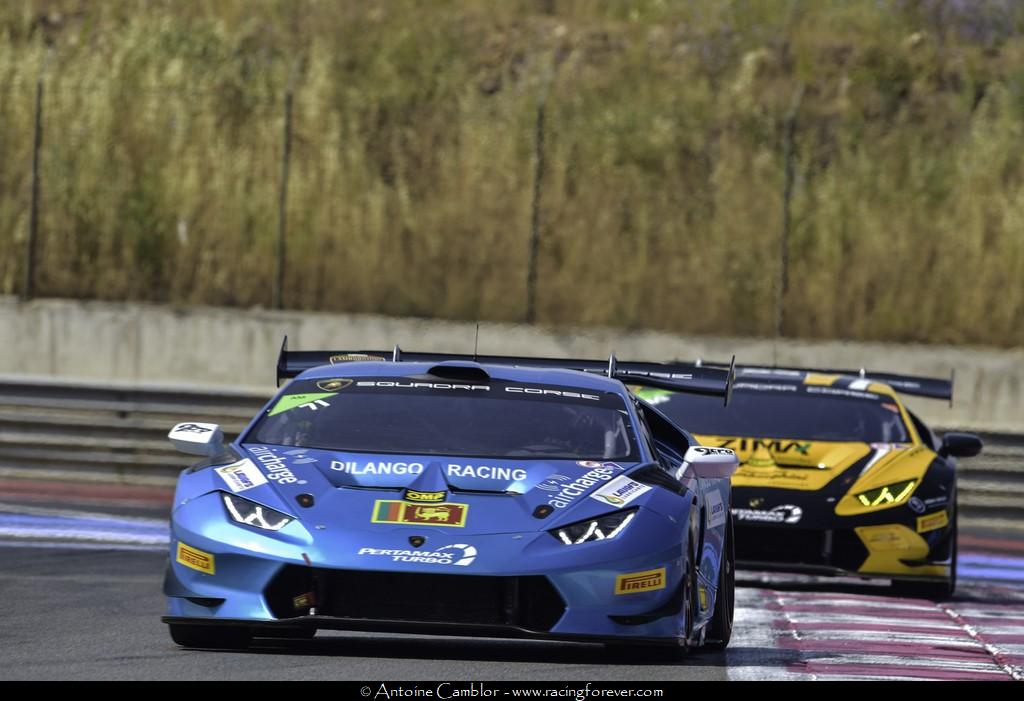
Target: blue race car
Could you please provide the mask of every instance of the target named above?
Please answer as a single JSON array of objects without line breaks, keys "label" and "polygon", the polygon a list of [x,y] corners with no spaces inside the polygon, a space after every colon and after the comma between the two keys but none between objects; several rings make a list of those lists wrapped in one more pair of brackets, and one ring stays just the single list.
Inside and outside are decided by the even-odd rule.
[{"label": "blue race car", "polygon": [[724,648],[731,636],[734,590],[730,479],[738,464],[733,450],[704,447],[653,407],[636,399],[622,383],[728,397],[732,370],[668,364],[541,359],[368,351],[288,351],[285,343],[278,364],[278,379],[292,378],[229,447],[216,424],[179,423],[168,436],[178,449],[207,458],[180,474],[171,521],[171,548],[164,590],[168,598],[167,623],[174,642],[187,647],[243,648],[256,636],[309,638],[319,629],[422,633]]}]

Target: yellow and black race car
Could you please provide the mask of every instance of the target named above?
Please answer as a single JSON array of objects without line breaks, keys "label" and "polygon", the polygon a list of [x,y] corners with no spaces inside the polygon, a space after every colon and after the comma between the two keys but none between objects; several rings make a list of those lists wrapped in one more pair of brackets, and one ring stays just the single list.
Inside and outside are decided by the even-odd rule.
[{"label": "yellow and black race car", "polygon": [[910,595],[932,598],[950,597],[956,586],[957,484],[955,458],[978,455],[982,440],[969,433],[947,433],[940,439],[901,402],[899,394],[952,400],[952,381],[881,373],[790,368],[738,367],[729,406],[716,399],[647,388],[634,392],[678,424],[687,427],[702,444],[734,449],[742,462],[732,481],[737,565],[751,568],[891,578],[895,589]]}]

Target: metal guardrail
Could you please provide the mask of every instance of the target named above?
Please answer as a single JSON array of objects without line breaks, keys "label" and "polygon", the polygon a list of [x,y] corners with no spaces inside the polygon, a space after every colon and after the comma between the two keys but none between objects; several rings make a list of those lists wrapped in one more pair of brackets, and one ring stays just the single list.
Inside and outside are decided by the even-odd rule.
[{"label": "metal guardrail", "polygon": [[[41,379],[17,379],[0,377],[0,476],[46,476],[51,479],[114,481],[127,484],[173,484],[177,475],[192,459],[173,450],[165,436],[170,427],[181,420],[203,420],[221,424],[229,440],[235,436],[269,398],[272,390],[260,393],[232,388],[138,386],[122,384],[56,381]],[[986,448],[981,456],[960,462],[959,503],[962,518],[1024,522],[1024,435],[981,433]]]},{"label": "metal guardrail", "polygon": [[115,384],[0,378],[0,475],[28,476],[37,474],[55,478],[173,485],[178,473],[195,460],[173,450],[165,435],[173,424],[187,420],[204,420],[221,424],[228,439],[233,439],[269,398],[273,390],[261,394],[229,388],[164,388]]},{"label": "metal guardrail", "polygon": [[1024,435],[974,431],[984,441],[983,453],[977,457],[959,461],[959,505],[962,513],[969,518],[1002,518],[1024,523]]}]

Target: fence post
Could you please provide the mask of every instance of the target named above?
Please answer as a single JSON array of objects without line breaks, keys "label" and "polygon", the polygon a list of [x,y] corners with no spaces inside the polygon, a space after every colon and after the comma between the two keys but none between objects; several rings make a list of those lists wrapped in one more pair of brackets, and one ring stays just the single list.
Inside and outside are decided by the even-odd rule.
[{"label": "fence post", "polygon": [[780,234],[780,258],[776,288],[774,337],[779,338],[782,332],[785,318],[785,299],[789,284],[788,262],[789,258],[789,241],[791,226],[791,204],[793,193],[795,174],[794,157],[794,144],[797,118],[806,86],[801,82],[794,93],[785,121],[783,150],[784,168],[783,207],[782,228]]},{"label": "fence post", "polygon": [[528,249],[526,291],[526,322],[532,324],[536,321],[536,292],[537,268],[540,228],[540,211],[542,186],[545,169],[545,123],[546,103],[553,76],[553,68],[545,76],[537,106],[535,125],[534,173],[531,209],[531,217]]},{"label": "fence post", "polygon": [[292,139],[293,101],[295,83],[297,72],[297,64],[292,73],[285,93],[284,108],[284,119],[283,150],[279,196],[279,214],[277,232],[276,266],[272,305],[276,309],[283,309],[283,288],[285,271],[286,239],[286,213]]},{"label": "fence post", "polygon": [[44,92],[43,76],[41,72],[37,80],[36,93],[33,149],[31,179],[31,194],[29,226],[25,252],[25,270],[22,291],[22,297],[25,301],[32,299],[34,295],[36,244],[38,232],[39,168],[39,161],[42,139],[42,108]]}]

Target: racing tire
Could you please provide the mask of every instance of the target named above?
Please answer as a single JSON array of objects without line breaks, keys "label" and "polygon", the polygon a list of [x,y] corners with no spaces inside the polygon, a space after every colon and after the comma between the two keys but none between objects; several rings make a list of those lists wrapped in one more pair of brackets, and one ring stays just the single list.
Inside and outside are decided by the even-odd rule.
[{"label": "racing tire", "polygon": [[722,650],[726,648],[730,640],[733,627],[735,603],[735,558],[733,520],[730,512],[725,531],[725,541],[723,545],[723,563],[719,573],[718,588],[713,615],[706,636],[704,648],[711,650]]},{"label": "racing tire", "polygon": [[698,611],[697,604],[697,583],[696,570],[692,554],[687,558],[687,569],[684,576],[683,605],[685,609],[684,637],[685,643],[684,648],[693,648],[694,622]]},{"label": "racing tire", "polygon": [[958,529],[957,512],[954,510],[950,535],[950,577],[944,581],[936,582],[924,582],[909,580],[893,580],[892,585],[893,594],[914,598],[926,599],[934,601],[943,601],[951,598],[955,592],[957,581]]},{"label": "racing tire", "polygon": [[252,633],[248,628],[237,626],[193,625],[171,623],[169,627],[170,636],[174,642],[181,646],[191,648],[222,649],[244,649],[248,647],[252,638]]}]

